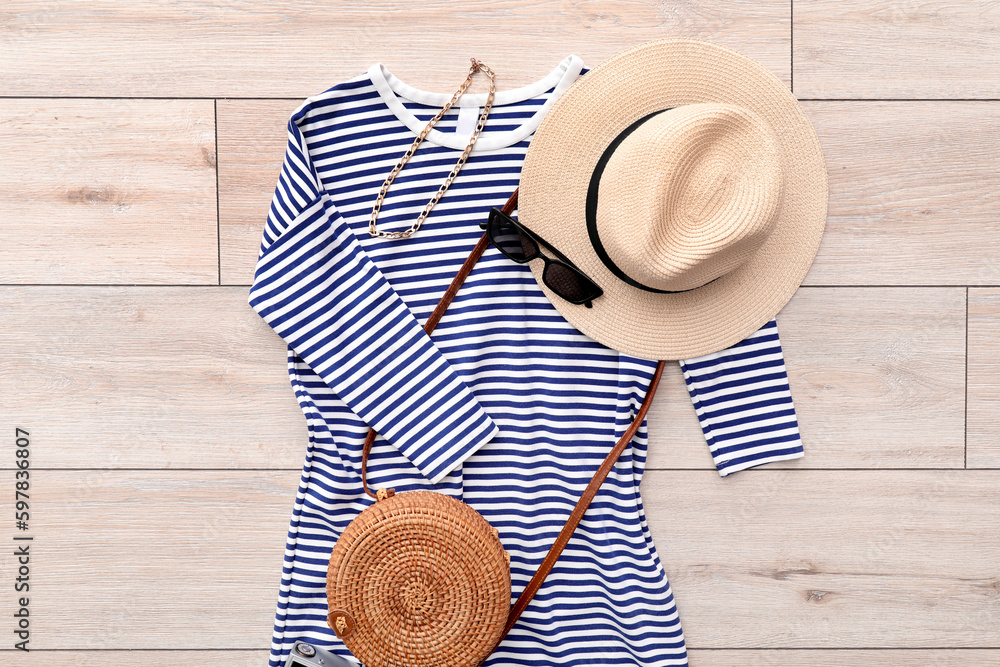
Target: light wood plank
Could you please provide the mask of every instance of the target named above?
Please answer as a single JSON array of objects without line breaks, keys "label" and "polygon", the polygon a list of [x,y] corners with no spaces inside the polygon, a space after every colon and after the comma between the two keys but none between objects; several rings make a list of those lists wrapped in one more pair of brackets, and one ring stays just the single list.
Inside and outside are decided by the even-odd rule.
[{"label": "light wood plank", "polygon": [[[885,467],[963,467],[964,448],[965,289],[959,288],[803,288],[778,315],[778,326],[805,453],[804,458],[768,464],[768,468]],[[671,364],[648,416],[650,436],[650,468],[714,468],[679,370]]]},{"label": "light wood plank", "polygon": [[[297,471],[266,472],[150,471],[35,471],[31,478],[32,516],[31,586],[29,604],[32,627],[31,649],[97,649],[268,648],[270,643],[289,519],[300,475]],[[14,587],[4,585],[0,598],[4,609],[14,609]],[[0,506],[6,516],[13,516],[12,494],[5,494]],[[44,450],[44,443],[36,441],[34,446]]]},{"label": "light wood plank", "polygon": [[41,651],[33,650],[27,655],[10,651],[0,651],[0,662],[9,667],[38,667],[42,665],[52,665],[71,664],[75,667],[169,667],[177,667],[181,665],[193,665],[197,667],[261,667],[268,664],[269,651],[263,650],[230,649],[202,651],[164,650],[124,650],[67,652],[63,651]]},{"label": "light wood plank", "polygon": [[[775,0],[683,0],[666,7],[648,0],[628,3],[570,3],[469,1],[460,4],[393,2],[338,2],[336,6],[286,1],[261,4],[184,0],[167,4],[142,0],[124,4],[93,1],[55,2],[11,0],[4,4],[6,17],[0,28],[0,77],[7,95],[92,95],[107,96],[306,97],[363,72],[373,63],[382,62],[404,81],[426,89],[452,92],[466,75],[470,55],[483,60],[497,72],[499,89],[518,87],[540,78],[572,52],[592,66],[632,44],[669,35],[697,36],[745,51],[789,81],[789,3]],[[470,91],[487,90],[481,80]]]},{"label": "light wood plank", "polygon": [[972,468],[991,467],[1000,469],[1000,289],[969,289],[968,376],[968,422],[967,467]]},{"label": "light wood plank", "polygon": [[794,90],[801,98],[1000,98],[1000,71],[996,66],[1000,53],[1000,5],[991,0],[965,0],[961,2],[868,0],[812,0],[794,3]]},{"label": "light wood plank", "polygon": [[705,472],[653,472],[643,481],[642,494],[653,537],[676,598],[689,647],[741,648],[994,647],[1000,644],[1000,507],[1000,471],[939,470],[935,471],[822,471],[757,469],[724,478]]},{"label": "light wood plank", "polygon": [[[0,205],[3,209],[3,223],[0,227],[0,263],[4,268],[0,283],[166,283],[218,284],[218,267],[214,117],[212,100],[39,100],[7,99],[0,101],[0,162],[17,167],[0,169]],[[11,63],[6,54],[0,62]]]},{"label": "light wood plank", "polygon": [[[59,287],[9,286],[0,288],[0,309],[6,313],[4,344],[0,348],[0,381],[10,388],[7,415],[46,443],[37,464],[49,467],[195,467],[300,468],[308,432],[287,378],[284,342],[246,305],[246,287]],[[802,288],[779,316],[779,329],[807,457],[770,466],[782,467],[961,467],[963,458],[964,388],[964,288]],[[715,469],[677,365],[672,365],[649,413],[650,467]]]},{"label": "light wood plank", "polygon": [[907,650],[903,649],[859,650],[844,649],[836,650],[811,649],[797,650],[739,650],[735,649],[713,650],[696,650],[689,651],[690,667],[804,667],[856,667],[863,665],[901,667],[972,667],[1000,667],[1000,650],[976,649]]},{"label": "light wood plank", "polygon": [[287,143],[287,124],[292,113],[301,100],[218,100],[219,150],[219,193],[222,284],[251,285],[263,230],[282,164]]},{"label": "light wood plank", "polygon": [[[1000,533],[1000,505],[995,503],[1000,471],[789,471],[760,469],[722,479],[710,471],[649,471],[641,492],[657,551],[671,581],[690,648],[719,648],[990,647],[1000,642]],[[299,473],[292,471],[43,471],[32,475],[32,594],[33,649],[109,649],[125,645],[137,649],[266,648],[269,642],[285,535]],[[13,589],[3,586],[0,603],[11,609]],[[0,498],[0,513],[11,516],[11,495]],[[191,632],[191,618],[199,619],[199,632]]]},{"label": "light wood plank", "polygon": [[[248,305],[246,288],[83,286],[68,287],[0,286],[0,312],[4,312],[4,326],[0,334],[0,380],[4,387],[4,417],[9,425],[27,429],[38,444],[34,466],[65,468],[173,468],[301,468],[308,439],[305,420],[289,383],[285,344]],[[0,460],[0,467],[9,467],[13,461]]]},{"label": "light wood plank", "polygon": [[813,464],[822,467],[962,467],[964,436],[964,378],[965,294],[962,288],[873,288],[805,289],[799,291],[805,298],[792,300],[778,316],[783,348],[790,365],[788,371],[804,443],[812,443]]},{"label": "light wood plank", "polygon": [[828,221],[820,249],[805,284],[1000,285],[1000,153],[993,142],[986,140],[1000,123],[1000,104],[989,102],[922,102],[803,102],[803,106],[819,134],[828,171],[830,187]]}]

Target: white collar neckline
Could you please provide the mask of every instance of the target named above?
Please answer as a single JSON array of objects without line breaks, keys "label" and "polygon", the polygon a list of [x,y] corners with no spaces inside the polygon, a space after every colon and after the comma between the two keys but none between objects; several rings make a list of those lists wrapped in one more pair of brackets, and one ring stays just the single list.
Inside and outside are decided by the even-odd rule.
[{"label": "white collar neckline", "polygon": [[[495,150],[510,146],[526,138],[534,132],[547,110],[562,93],[578,78],[583,67],[583,61],[579,56],[572,54],[565,58],[543,78],[522,87],[509,90],[495,91],[493,108],[533,98],[554,87],[553,92],[542,106],[537,108],[534,114],[513,130],[496,133],[483,133],[477,140],[472,152]],[[426,127],[427,122],[419,120],[403,104],[401,97],[418,103],[441,108],[452,98],[452,93],[439,93],[421,90],[407,84],[394,75],[381,63],[375,63],[369,67],[367,74],[387,106],[402,123],[417,135]],[[464,151],[471,135],[442,132],[434,127],[423,140],[436,145]],[[453,107],[481,107],[487,102],[488,92],[461,95]]]}]

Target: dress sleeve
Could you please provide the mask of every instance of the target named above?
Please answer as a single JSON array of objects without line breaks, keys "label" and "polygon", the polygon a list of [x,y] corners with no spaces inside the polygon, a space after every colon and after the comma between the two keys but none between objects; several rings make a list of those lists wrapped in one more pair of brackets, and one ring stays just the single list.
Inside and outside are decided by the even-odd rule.
[{"label": "dress sleeve", "polygon": [[348,406],[418,468],[433,483],[437,483],[499,432],[497,427],[369,257],[323,187],[300,124],[310,109],[306,102],[289,118],[287,149],[265,226],[248,304],[325,381]]},{"label": "dress sleeve", "polygon": [[701,426],[718,471],[723,476],[748,468],[776,461],[803,457],[804,453],[784,362],[776,321],[772,319],[753,335],[732,347],[706,356],[680,361],[680,365]]}]

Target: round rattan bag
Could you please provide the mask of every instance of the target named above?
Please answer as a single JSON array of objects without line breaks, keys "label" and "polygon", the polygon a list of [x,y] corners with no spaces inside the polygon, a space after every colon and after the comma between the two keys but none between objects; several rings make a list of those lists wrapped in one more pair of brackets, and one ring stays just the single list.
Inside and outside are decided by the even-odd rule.
[{"label": "round rattan bag", "polygon": [[360,513],[346,528],[333,549],[327,573],[328,623],[354,656],[367,667],[476,667],[488,656],[503,631],[510,607],[510,561],[495,530],[478,512],[464,502],[439,492],[417,490],[396,494],[380,488],[377,501]]}]

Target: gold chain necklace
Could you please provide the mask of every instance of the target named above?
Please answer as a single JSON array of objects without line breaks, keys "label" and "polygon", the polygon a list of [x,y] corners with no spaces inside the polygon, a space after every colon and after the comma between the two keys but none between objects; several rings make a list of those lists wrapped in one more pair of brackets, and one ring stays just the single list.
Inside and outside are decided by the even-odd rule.
[{"label": "gold chain necklace", "polygon": [[[464,164],[484,126],[494,100],[495,88],[495,74],[489,67],[474,58],[470,58],[472,64],[467,78],[449,101],[426,126],[387,177],[379,193],[370,218],[369,232],[372,237],[397,238],[407,238],[417,231],[433,207],[448,188]],[[488,97],[483,112],[466,148],[453,169],[432,199],[428,202],[421,214],[408,230],[396,232],[388,232],[376,229],[376,221],[384,198],[395,177],[407,162],[432,128],[466,90],[471,83],[473,74],[478,71],[483,71],[490,79],[490,87]]]}]

